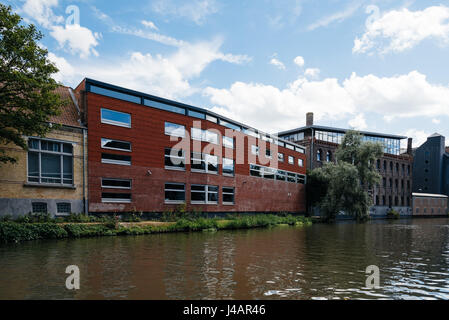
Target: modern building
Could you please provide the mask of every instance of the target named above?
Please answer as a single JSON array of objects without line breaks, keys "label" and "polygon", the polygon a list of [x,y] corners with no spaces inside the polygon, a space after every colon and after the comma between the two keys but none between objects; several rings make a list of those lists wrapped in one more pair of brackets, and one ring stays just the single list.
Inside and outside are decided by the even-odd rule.
[{"label": "modern building", "polygon": [[[408,137],[394,135],[361,131],[364,141],[380,142],[384,147],[384,154],[381,158],[377,160],[376,167],[382,178],[380,184],[372,190],[373,203],[374,205],[370,211],[370,215],[378,217],[385,216],[391,207],[404,215],[411,215],[412,172],[413,157],[412,154],[412,140],[408,139],[408,147],[406,153],[401,153],[401,140],[406,139]],[[335,161],[335,153],[344,135],[349,130],[338,128],[315,125],[313,122],[313,113],[306,114],[306,126],[291,130],[280,132],[278,136],[286,140],[305,146],[308,159],[308,169],[312,169],[320,167],[326,162]]]},{"label": "modern building", "polygon": [[417,193],[413,193],[413,216],[447,216],[448,212],[448,196],[446,195],[437,194]]},{"label": "modern building", "polygon": [[13,144],[0,146],[11,156],[16,157],[17,161],[14,165],[9,163],[0,165],[0,216],[9,215],[16,216],[31,213],[49,212],[53,215],[65,215],[71,212],[77,213],[86,211],[87,191],[87,172],[86,168],[87,154],[87,140],[86,129],[81,120],[81,113],[76,95],[70,88],[61,86],[55,91],[67,102],[62,108],[62,113],[50,120],[50,124],[57,124],[62,125],[44,137],[31,136],[26,138],[28,142],[28,152]]},{"label": "modern building", "polygon": [[128,212],[160,213],[175,209],[184,202],[189,210],[218,213],[235,212],[281,212],[302,213],[306,211],[305,201],[306,161],[305,149],[297,144],[272,136],[240,123],[203,109],[86,78],[75,89],[82,102],[88,128],[89,213]]},{"label": "modern building", "polygon": [[449,195],[449,154],[445,145],[445,137],[437,133],[436,133],[427,138],[427,141],[417,148],[414,152],[413,181],[413,192],[420,193]]}]

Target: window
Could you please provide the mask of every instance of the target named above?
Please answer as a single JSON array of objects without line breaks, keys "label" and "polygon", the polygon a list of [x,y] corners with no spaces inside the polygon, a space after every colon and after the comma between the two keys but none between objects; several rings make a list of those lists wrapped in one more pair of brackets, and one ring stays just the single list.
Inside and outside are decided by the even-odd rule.
[{"label": "window", "polygon": [[203,113],[195,111],[189,109],[187,112],[187,115],[193,117],[201,119],[205,119],[206,117],[207,116]]},{"label": "window", "polygon": [[326,160],[327,162],[331,162],[332,160],[332,156],[330,151],[327,151],[326,154]]},{"label": "window", "polygon": [[294,163],[294,157],[292,156],[288,156],[288,163],[293,165]]},{"label": "window", "polygon": [[112,110],[101,108],[101,122],[107,124],[124,127],[131,128],[131,115],[127,113]]},{"label": "window", "polygon": [[218,157],[216,156],[205,154],[200,153],[192,152],[191,157],[191,168],[193,172],[195,172],[218,173]]},{"label": "window", "polygon": [[223,136],[223,146],[229,148],[233,149],[234,147],[234,139],[230,137]]},{"label": "window", "polygon": [[131,143],[129,142],[117,140],[109,139],[105,138],[101,138],[101,147],[105,149],[117,150],[122,151],[126,151],[131,152]]},{"label": "window", "polygon": [[191,138],[195,140],[203,141],[208,142],[215,144],[218,144],[218,134],[211,131],[205,130],[203,130],[199,128],[191,128]]},{"label": "window", "polygon": [[296,148],[292,145],[288,144],[286,144],[286,148],[292,150],[294,150]]},{"label": "window", "polygon": [[181,107],[174,106],[159,102],[147,99],[144,99],[144,105],[155,108],[167,111],[185,115],[185,109]]},{"label": "window", "polygon": [[131,189],[131,179],[124,179],[106,178],[102,178],[102,188],[124,189]]},{"label": "window", "polygon": [[234,175],[235,168],[234,170],[234,160],[225,158],[223,158],[223,175],[227,175],[232,176]]},{"label": "window", "polygon": [[90,92],[114,98],[131,102],[139,104],[141,103],[141,99],[140,97],[116,91],[103,88],[94,85],[90,85]]},{"label": "window", "polygon": [[28,150],[28,182],[35,183],[47,183],[54,184],[73,185],[73,147],[71,143],[60,142],[30,138],[28,141],[29,152]]},{"label": "window", "polygon": [[250,175],[252,176],[259,177],[263,177],[261,169],[261,166],[251,164],[250,167]]},{"label": "window", "polygon": [[226,127],[237,131],[241,131],[241,127],[235,124],[225,121],[221,119],[219,119],[219,124]]},{"label": "window", "polygon": [[71,213],[71,203],[57,203],[57,213],[62,213],[67,214]]},{"label": "window", "polygon": [[296,183],[296,174],[288,172],[287,175],[287,181],[290,182]]},{"label": "window", "polygon": [[165,134],[170,136],[181,137],[185,137],[185,126],[168,122],[165,122]]},{"label": "window", "polygon": [[182,150],[175,149],[169,148],[165,148],[165,153],[164,160],[165,168],[170,169],[174,169],[185,170],[185,158],[184,151]]},{"label": "window", "polygon": [[101,162],[107,164],[127,165],[131,165],[131,156],[122,155],[112,154],[102,153],[102,157]]},{"label": "window", "polygon": [[193,185],[191,185],[191,203],[194,204],[217,204],[218,202],[218,186]]},{"label": "window", "polygon": [[206,120],[210,121],[214,123],[217,123],[218,121],[219,120],[215,117],[208,115],[206,115]]},{"label": "window", "polygon": [[254,145],[251,146],[251,151],[253,155],[259,155],[259,147]]},{"label": "window", "polygon": [[174,183],[165,183],[165,203],[169,204],[173,204],[184,203],[185,201],[185,186],[184,184]]},{"label": "window", "polygon": [[317,161],[322,161],[322,151],[320,148],[317,152]]},{"label": "window", "polygon": [[277,170],[272,168],[264,167],[262,168],[263,178],[273,180],[275,179],[275,176],[277,172]]},{"label": "window", "polygon": [[270,159],[272,158],[272,154],[271,150],[267,149],[266,150],[266,157]]},{"label": "window", "polygon": [[131,194],[129,193],[102,193],[102,202],[105,203],[131,203]]},{"label": "window", "polygon": [[284,162],[284,154],[282,153],[278,153],[278,161],[280,162]]},{"label": "window", "polygon": [[46,213],[48,212],[47,207],[47,203],[43,202],[33,202],[32,205],[32,212],[35,213]]},{"label": "window", "polygon": [[234,205],[235,202],[234,197],[235,189],[231,187],[223,187],[222,190],[222,200],[224,205]]},{"label": "window", "polygon": [[302,167],[304,166],[304,162],[303,159],[298,159],[298,164],[301,168]]},{"label": "window", "polygon": [[286,181],[286,172],[281,170],[277,170],[276,176],[276,180],[281,181]]},{"label": "window", "polygon": [[297,177],[297,183],[300,184],[305,184],[305,176],[303,175],[298,174]]}]

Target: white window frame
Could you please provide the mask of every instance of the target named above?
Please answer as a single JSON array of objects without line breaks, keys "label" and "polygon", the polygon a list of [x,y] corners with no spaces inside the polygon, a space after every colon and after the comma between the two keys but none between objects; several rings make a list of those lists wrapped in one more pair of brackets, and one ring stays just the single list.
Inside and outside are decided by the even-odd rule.
[{"label": "white window frame", "polygon": [[[185,127],[186,126],[175,123],[167,121],[165,121],[164,124],[164,131],[165,135],[176,137],[185,138]],[[183,127],[182,134],[174,134],[174,130],[173,132],[167,131],[167,124],[175,125],[181,127],[179,128],[180,130],[182,126],[182,129]],[[178,129],[175,129],[175,131],[178,130]]]},{"label": "white window frame", "polygon": [[294,157],[292,156],[288,156],[288,163],[292,165],[294,165]]},{"label": "white window frame", "polygon": [[[231,177],[235,176],[235,161],[232,159],[226,158],[222,158],[222,168],[223,176],[233,176]],[[232,174],[228,173],[225,173],[224,170],[225,161],[232,161],[233,172]]]},{"label": "white window frame", "polygon": [[[164,185],[164,203],[167,204],[182,204],[186,202],[185,200],[186,198],[186,185],[182,183],[170,182],[165,182]],[[165,193],[166,191],[179,192],[181,193],[182,191],[184,194],[184,200],[169,200],[165,199]],[[185,188],[182,190],[165,188],[167,184],[183,186]]]},{"label": "white window frame", "polygon": [[[129,128],[131,128],[131,114],[129,113],[123,112],[105,108],[101,108],[100,113],[101,123],[106,124],[122,127]],[[124,122],[117,121],[106,119],[103,118],[103,110],[112,111],[112,112],[124,114],[129,115],[129,124]]]},{"label": "white window frame", "polygon": [[300,167],[304,167],[304,160],[300,158],[298,158],[298,166]]},{"label": "white window frame", "polygon": [[219,145],[219,135],[215,132],[213,132],[209,130],[204,130],[200,128],[191,127],[191,138],[198,141],[207,142],[214,144]]},{"label": "white window frame", "polygon": [[[195,160],[199,160],[199,159],[194,157],[193,154],[201,155],[201,162],[204,162],[205,166],[205,168],[204,170],[191,168],[191,172],[201,173],[214,174],[218,174],[219,169],[218,166],[219,161],[218,156],[207,154],[195,152],[192,152],[191,159],[191,163]],[[216,158],[216,163],[217,171],[209,171],[208,164],[211,163],[213,163],[209,160],[213,158]]]},{"label": "white window frame", "polygon": [[[208,185],[192,184],[191,187],[191,204],[218,204],[219,202],[219,187],[217,186]],[[192,193],[204,193],[204,195],[205,201],[192,201]],[[209,201],[209,194],[217,194],[217,201]],[[194,190],[192,190],[193,185],[194,186],[199,187],[204,187],[204,191]],[[217,191],[211,191],[208,189],[213,187],[213,188],[217,188]]]},{"label": "white window frame", "polygon": [[[227,187],[223,186],[222,189],[222,204],[230,206],[231,205],[235,205],[235,187]],[[233,197],[233,202],[226,202],[224,201],[225,195],[232,195]],[[233,190],[232,193],[224,191],[225,187],[227,189],[231,189]]]},{"label": "white window frame", "polygon": [[[186,164],[185,159],[185,151],[181,149],[176,149],[167,147],[165,148],[164,149],[164,168],[168,170],[174,170],[181,171],[185,171]],[[179,159],[181,159],[184,164],[184,167],[169,166],[165,165],[165,160],[167,157]],[[178,151],[182,151],[182,156],[172,156],[170,151],[170,155],[166,155],[165,152],[166,148],[167,149]]]}]

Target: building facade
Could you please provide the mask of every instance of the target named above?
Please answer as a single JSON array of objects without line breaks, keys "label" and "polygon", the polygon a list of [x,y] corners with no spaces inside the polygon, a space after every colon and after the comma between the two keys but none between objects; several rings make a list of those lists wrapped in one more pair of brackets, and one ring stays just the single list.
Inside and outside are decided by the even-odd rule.
[{"label": "building facade", "polygon": [[448,196],[446,195],[437,194],[417,193],[413,193],[413,216],[447,216],[448,212]]},{"label": "building facade", "polygon": [[419,193],[438,194],[449,195],[449,154],[445,146],[445,137],[436,133],[426,139],[428,140],[415,150],[414,155],[413,178],[413,192]]},{"label": "building facade", "polygon": [[70,88],[60,87],[55,91],[69,103],[63,106],[61,115],[51,118],[51,123],[62,125],[57,129],[53,130],[45,137],[27,137],[29,151],[26,151],[13,144],[0,146],[11,156],[16,157],[17,162],[13,164],[9,163],[0,165],[0,216],[10,215],[14,217],[30,213],[43,213],[47,212],[53,215],[66,215],[72,212],[78,213],[86,211],[87,191],[87,172],[86,168],[87,154],[86,142],[87,144],[86,130],[81,121],[81,113],[75,93]]},{"label": "building facade", "polygon": [[[372,199],[374,204],[370,210],[370,214],[375,217],[381,217],[385,216],[392,207],[403,215],[412,215],[412,171],[413,159],[411,146],[412,142],[410,138],[408,141],[407,153],[401,153],[400,147],[401,141],[407,137],[385,134],[366,132],[361,132],[364,141],[379,142],[384,146],[384,153],[382,157],[377,160],[376,167],[380,175],[382,176],[380,184],[374,187],[372,191]],[[308,159],[308,169],[312,169],[320,167],[327,162],[335,161],[335,153],[347,130],[338,128],[314,125],[313,120],[313,113],[306,114],[306,126],[299,128],[279,133],[279,137],[296,143],[305,146]]]},{"label": "building facade", "polygon": [[294,143],[282,140],[206,110],[85,78],[75,90],[80,95],[88,127],[89,213],[122,212],[152,212],[159,213],[169,211],[184,203],[188,210],[219,213],[232,212],[280,212],[305,213],[306,154],[304,148]]}]

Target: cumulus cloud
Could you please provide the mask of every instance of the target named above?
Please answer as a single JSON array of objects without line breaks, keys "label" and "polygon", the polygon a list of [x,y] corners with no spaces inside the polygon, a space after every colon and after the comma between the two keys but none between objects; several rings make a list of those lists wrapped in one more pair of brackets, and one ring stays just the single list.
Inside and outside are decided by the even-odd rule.
[{"label": "cumulus cloud", "polygon": [[305,76],[308,77],[312,78],[316,78],[318,77],[320,73],[320,69],[316,68],[307,68],[304,73]]},{"label": "cumulus cloud", "polygon": [[61,48],[68,47],[69,51],[73,54],[78,54],[82,58],[88,57],[91,53],[96,56],[98,56],[98,52],[93,48],[99,44],[97,40],[101,37],[99,33],[94,33],[89,29],[76,24],[71,25],[61,26],[55,26],[51,27],[50,35],[55,38]]},{"label": "cumulus cloud", "polygon": [[298,57],[294,58],[294,63],[300,67],[303,67],[305,63],[305,61],[303,57],[301,56],[296,56]]},{"label": "cumulus cloud", "polygon": [[402,52],[417,45],[426,39],[435,39],[446,45],[449,41],[449,7],[441,5],[439,6],[432,6],[420,11],[410,11],[406,8],[399,10],[393,10],[385,13],[378,19],[368,24],[365,32],[361,37],[357,37],[354,42],[353,53],[371,53],[376,51],[381,54]]},{"label": "cumulus cloud", "polygon": [[194,22],[199,25],[203,24],[206,18],[210,15],[215,14],[219,10],[217,2],[214,0],[202,0],[186,1],[176,2],[172,0],[161,0],[155,2],[152,7],[154,11],[162,15],[167,16],[172,16],[177,17],[186,18]]},{"label": "cumulus cloud", "polygon": [[269,63],[273,65],[282,70],[285,70],[285,65],[281,61],[276,58],[272,58]]},{"label": "cumulus cloud", "polygon": [[73,80],[73,78],[76,74],[75,68],[64,58],[58,56],[52,52],[48,52],[48,59],[53,63],[54,63],[59,70],[58,73],[54,74],[53,77],[56,81],[61,82],[67,81],[70,80],[68,79]]},{"label": "cumulus cloud", "polygon": [[41,25],[46,28],[47,28],[56,23],[60,23],[64,21],[63,16],[58,16],[54,14],[52,8],[58,6],[58,0],[27,0],[19,11],[19,12],[23,13],[33,19]]},{"label": "cumulus cloud", "polygon": [[355,118],[351,119],[348,123],[349,127],[358,130],[364,130],[369,126],[367,126],[365,118],[363,114],[358,114]]},{"label": "cumulus cloud", "polygon": [[[431,134],[422,130],[410,129],[403,133],[404,136],[411,137],[413,140],[413,148],[416,148],[422,145],[427,139]],[[406,148],[406,140],[404,140],[404,144],[402,147]]]},{"label": "cumulus cloud", "polygon": [[[433,117],[440,115],[449,115],[449,86],[428,83],[426,76],[416,71],[412,71],[408,74],[382,78],[374,75],[359,76],[355,73],[341,82],[334,78],[327,78],[319,81],[301,77],[281,89],[271,85],[255,83],[236,82],[229,87],[221,89],[209,87],[204,90],[203,94],[208,97],[213,105],[214,111],[264,130],[274,132],[304,125],[304,115],[310,111],[314,111],[316,120],[325,119],[339,120],[354,116],[352,123],[366,127],[360,114],[368,112],[381,115],[390,114],[390,119],[422,116]],[[270,122],[265,121],[268,114],[270,118]]]}]

